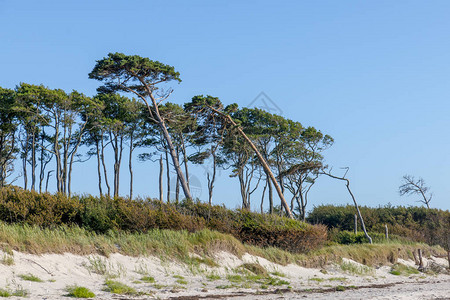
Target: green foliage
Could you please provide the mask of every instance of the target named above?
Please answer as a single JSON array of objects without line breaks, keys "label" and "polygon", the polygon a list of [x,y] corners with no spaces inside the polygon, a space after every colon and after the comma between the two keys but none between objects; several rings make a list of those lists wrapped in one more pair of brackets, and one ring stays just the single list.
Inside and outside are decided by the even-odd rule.
[{"label": "green foliage", "polygon": [[266,276],[268,275],[267,270],[263,267],[260,265],[256,263],[246,263],[242,265],[242,267],[253,273],[257,275]]},{"label": "green foliage", "polygon": [[342,270],[347,272],[351,274],[358,275],[372,275],[374,272],[374,270],[370,267],[363,265],[359,265],[354,263],[348,262],[343,262],[339,265]]},{"label": "green foliage", "polygon": [[400,275],[407,276],[415,274],[419,274],[419,271],[415,268],[401,264],[396,264],[392,266],[391,269],[390,273],[393,275]]},{"label": "green foliage", "polygon": [[[333,229],[329,231],[329,236],[330,240],[337,243],[346,245],[351,244],[360,244],[369,242],[367,238],[363,232],[358,232],[356,235],[354,232],[346,231],[341,231]],[[370,237],[371,235],[373,243],[380,243],[386,241],[385,234],[381,233],[373,232],[369,232]],[[390,241],[402,240],[401,238],[395,235],[390,235]]]},{"label": "green foliage", "polygon": [[[390,239],[402,239],[406,238],[413,241],[427,243],[431,245],[440,245],[448,250],[450,238],[450,212],[437,209],[428,209],[424,207],[393,207],[389,205],[388,206],[375,208],[364,207],[360,207],[367,230],[373,233],[378,233],[380,240],[385,230],[384,225],[388,225]],[[316,224],[323,224],[330,228],[335,228],[341,230],[353,231],[355,210],[354,206],[344,206],[322,205],[314,208],[307,218],[309,222]],[[344,233],[342,235],[349,235]]]},{"label": "green foliage", "polygon": [[47,227],[64,224],[71,224],[76,222],[76,218],[80,208],[80,204],[77,197],[70,198],[60,194],[53,195],[46,193],[41,193],[26,191],[17,187],[9,187],[0,189],[0,220],[10,223],[24,223]]},{"label": "green foliage", "polygon": [[229,210],[221,206],[211,206],[200,202],[184,201],[179,205],[178,209],[180,212],[200,217],[205,220],[208,228],[233,235],[241,241],[260,247],[276,247],[296,253],[301,252],[305,252],[318,248],[324,244],[327,238],[327,232],[325,227],[315,226],[299,221],[273,215],[263,215],[245,210]]},{"label": "green foliage", "polygon": [[145,276],[140,279],[140,280],[144,282],[150,283],[154,283],[155,282],[155,278],[151,276]]},{"label": "green foliage", "polygon": [[74,285],[75,286],[70,286],[66,288],[69,297],[82,298],[94,298],[95,296],[95,294],[90,290],[88,288]]},{"label": "green foliage", "polygon": [[22,280],[36,282],[43,282],[43,280],[36,276],[32,274],[22,274],[18,276],[22,279]]},{"label": "green foliage", "polygon": [[135,90],[142,93],[145,91],[139,84],[138,78],[142,79],[144,84],[151,85],[156,83],[174,80],[180,82],[179,73],[175,71],[174,67],[163,64],[157,61],[153,61],[148,58],[144,58],[137,55],[126,55],[122,53],[109,53],[108,56],[98,61],[89,76],[89,78],[105,82],[105,84],[101,90],[110,92],[120,90],[129,91],[129,89]]},{"label": "green foliage", "polygon": [[90,196],[76,197],[68,197],[61,194],[53,195],[25,191],[16,187],[0,189],[0,219],[8,223],[22,223],[40,226],[48,228],[61,225],[77,225],[93,232],[113,234],[118,231],[133,232],[147,232],[154,229],[186,230],[190,232],[195,232],[206,228],[229,234],[246,243],[262,247],[274,246],[293,252],[306,252],[317,248],[324,244],[327,238],[326,227],[319,225],[311,225],[299,221],[273,215],[263,215],[242,210],[230,210],[220,206],[211,206],[199,202],[185,201],[177,205],[171,204],[162,204],[158,201],[148,200],[133,200],[122,198],[99,198]]},{"label": "green foliage", "polygon": [[130,295],[134,295],[138,294],[136,290],[135,289],[120,282],[111,280],[106,280],[105,283],[106,286],[105,291],[117,294],[124,295],[122,294]]}]

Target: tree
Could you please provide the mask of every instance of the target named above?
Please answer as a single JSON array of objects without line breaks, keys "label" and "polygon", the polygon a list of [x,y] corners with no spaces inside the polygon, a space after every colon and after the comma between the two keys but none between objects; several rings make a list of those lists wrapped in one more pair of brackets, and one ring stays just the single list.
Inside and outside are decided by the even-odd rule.
[{"label": "tree", "polygon": [[370,244],[372,244],[372,239],[368,233],[365,226],[364,220],[360,211],[359,206],[357,202],[355,197],[350,188],[350,183],[349,179],[345,178],[349,169],[348,167],[343,169],[347,169],[346,170],[345,174],[341,177],[332,174],[331,171],[332,170],[326,171],[326,167],[322,167],[320,173],[321,174],[326,175],[334,179],[345,181],[346,187],[354,203],[361,225],[363,231]]},{"label": "tree", "polygon": [[315,183],[319,175],[318,169],[322,166],[324,157],[321,153],[333,145],[334,140],[329,135],[325,135],[313,127],[309,127],[302,130],[298,138],[291,139],[290,148],[283,153],[285,165],[288,169],[280,174],[287,179],[284,186],[290,191],[293,196],[291,203],[291,209],[295,200],[297,203],[301,219],[305,220],[306,216],[306,207],[308,203],[308,194],[312,187]]},{"label": "tree", "polygon": [[[188,159],[193,163],[205,166],[208,190],[208,201],[209,205],[212,205],[212,200],[217,171],[217,168],[225,165],[226,160],[220,148],[224,142],[224,137],[227,132],[227,127],[223,125],[220,118],[214,114],[204,114],[196,110],[195,106],[191,106],[188,102],[184,107],[184,110],[192,115],[195,120],[195,129],[191,137],[192,143],[196,150]],[[211,158],[210,170],[204,163]]]},{"label": "tree", "polygon": [[11,174],[14,168],[13,163],[15,158],[15,154],[18,150],[16,146],[15,134],[17,129],[17,116],[13,109],[15,105],[15,94],[13,90],[5,89],[0,87],[0,187],[7,185],[7,179]]},{"label": "tree", "polygon": [[251,149],[256,156],[257,159],[275,187],[280,199],[281,203],[285,210],[288,217],[293,218],[291,211],[285,199],[282,191],[267,162],[255,145],[245,133],[241,126],[229,114],[237,110],[237,104],[233,104],[223,108],[223,105],[218,98],[210,96],[197,96],[192,99],[192,101],[187,105],[193,110],[205,113],[206,114],[215,114],[220,117],[222,122],[228,126],[232,127]]},{"label": "tree", "polygon": [[424,203],[428,209],[430,208],[429,204],[432,198],[433,194],[429,192],[431,187],[427,187],[423,178],[415,179],[414,176],[408,175],[404,175],[402,179],[402,183],[399,187],[399,192],[400,196],[408,195],[415,195],[415,194],[419,195],[423,198],[417,201]]},{"label": "tree", "polygon": [[180,75],[173,67],[165,64],[135,55],[131,57],[121,53],[109,53],[108,56],[98,61],[88,78],[104,81],[104,85],[99,88],[99,90],[108,92],[119,91],[129,92],[134,94],[145,103],[150,118],[158,125],[165,140],[177,174],[186,198],[192,198],[187,182],[180,165],[177,154],[170,135],[164,120],[161,116],[159,109],[161,102],[167,99],[172,91],[159,88],[160,84],[172,81],[181,82]]}]

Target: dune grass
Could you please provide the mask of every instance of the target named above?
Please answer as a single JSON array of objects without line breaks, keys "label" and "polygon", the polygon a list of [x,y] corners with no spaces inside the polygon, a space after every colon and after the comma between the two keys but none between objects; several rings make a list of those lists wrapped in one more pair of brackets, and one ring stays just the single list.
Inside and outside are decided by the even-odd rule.
[{"label": "dune grass", "polygon": [[68,295],[66,296],[77,298],[94,298],[95,296],[95,294],[90,290],[88,288],[74,285],[75,286],[68,286],[66,289],[68,293]]},{"label": "dune grass", "polygon": [[110,280],[106,280],[105,283],[105,287],[106,285],[105,291],[116,294],[123,295],[137,295],[138,293],[135,289],[123,283],[116,281]]},{"label": "dune grass", "polygon": [[0,221],[0,248],[9,249],[33,254],[54,253],[63,253],[67,252],[81,255],[98,254],[107,256],[112,253],[119,253],[132,256],[143,256],[154,255],[160,257],[174,258],[180,261],[190,264],[197,263],[208,263],[208,259],[199,260],[192,257],[192,253],[208,258],[218,251],[225,251],[240,257],[245,253],[256,255],[282,265],[293,263],[306,267],[321,267],[331,262],[341,263],[342,256],[370,266],[396,262],[398,258],[413,259],[413,250],[421,248],[425,255],[433,254],[444,255],[446,251],[440,247],[433,247],[423,244],[392,242],[377,244],[332,245],[304,254],[295,254],[273,247],[261,248],[243,244],[231,235],[224,234],[206,229],[191,233],[183,230],[179,231],[154,229],[146,233],[130,233],[117,231],[104,234],[98,234],[76,226],[61,226],[50,229],[22,224],[7,224]]},{"label": "dune grass", "polygon": [[22,274],[18,275],[22,280],[36,282],[43,282],[43,280],[36,276],[32,274]]}]

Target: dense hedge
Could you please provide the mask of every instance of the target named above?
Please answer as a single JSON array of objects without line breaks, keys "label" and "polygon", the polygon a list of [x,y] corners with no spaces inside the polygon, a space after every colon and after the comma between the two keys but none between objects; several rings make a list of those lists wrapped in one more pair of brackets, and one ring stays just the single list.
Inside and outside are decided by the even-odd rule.
[{"label": "dense hedge", "polygon": [[[445,248],[449,248],[450,236],[450,212],[437,209],[428,209],[424,207],[398,207],[386,206],[377,208],[359,207],[363,216],[367,230],[374,232],[383,233],[386,224],[388,225],[389,233],[408,238],[414,241],[425,242],[431,245],[439,244]],[[353,231],[355,210],[354,206],[341,206],[323,205],[314,208],[307,218],[308,222],[315,224],[321,224],[325,225],[329,228],[335,228],[342,230]]]},{"label": "dense hedge", "polygon": [[327,228],[322,225],[313,225],[277,216],[263,215],[240,210],[229,210],[222,206],[211,206],[202,203],[187,201],[176,204],[163,204],[151,199],[131,200],[124,198],[101,198],[90,196],[75,196],[70,198],[60,194],[56,195],[26,191],[17,187],[9,187],[0,189],[0,220],[9,223],[24,223],[47,227],[57,226],[62,224],[75,225],[100,233],[105,233],[111,230],[120,230],[134,232],[145,232],[154,228],[195,231],[207,228],[221,232],[231,234],[243,242],[263,247],[274,246],[293,252],[306,252],[322,246],[327,241]]}]

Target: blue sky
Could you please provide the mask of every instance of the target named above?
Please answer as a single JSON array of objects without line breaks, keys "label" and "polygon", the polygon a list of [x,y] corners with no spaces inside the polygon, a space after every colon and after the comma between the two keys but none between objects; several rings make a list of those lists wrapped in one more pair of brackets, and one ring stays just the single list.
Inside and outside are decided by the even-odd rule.
[{"label": "blue sky", "polygon": [[[325,154],[327,163],[340,173],[339,167],[351,167],[347,177],[360,204],[374,206],[389,204],[414,205],[414,197],[399,198],[397,190],[402,176],[408,174],[423,177],[434,193],[431,207],[450,209],[450,140],[450,102],[450,1],[126,1],[0,1],[0,86],[10,88],[21,82],[40,84],[69,91],[74,89],[92,96],[99,83],[87,78],[96,61],[110,52],[137,54],[172,65],[181,73],[182,83],[176,86],[170,101],[183,104],[196,94],[209,94],[220,97],[225,104],[235,102],[246,107],[262,90],[274,101],[284,116],[317,128],[335,138],[335,145]],[[323,178],[316,185],[310,196],[310,206],[324,203],[345,204],[351,201],[342,183]],[[158,196],[155,172],[157,167],[149,163],[136,163],[136,192],[142,195]],[[218,184],[214,201],[236,207],[240,202],[237,179],[228,178],[228,171],[223,171]],[[93,165],[76,168],[74,189],[79,192],[96,193],[95,169]],[[127,185],[125,161],[122,191],[126,195]],[[198,167],[195,173],[204,186],[202,169]],[[206,198],[206,188],[202,188],[202,198]]]}]

